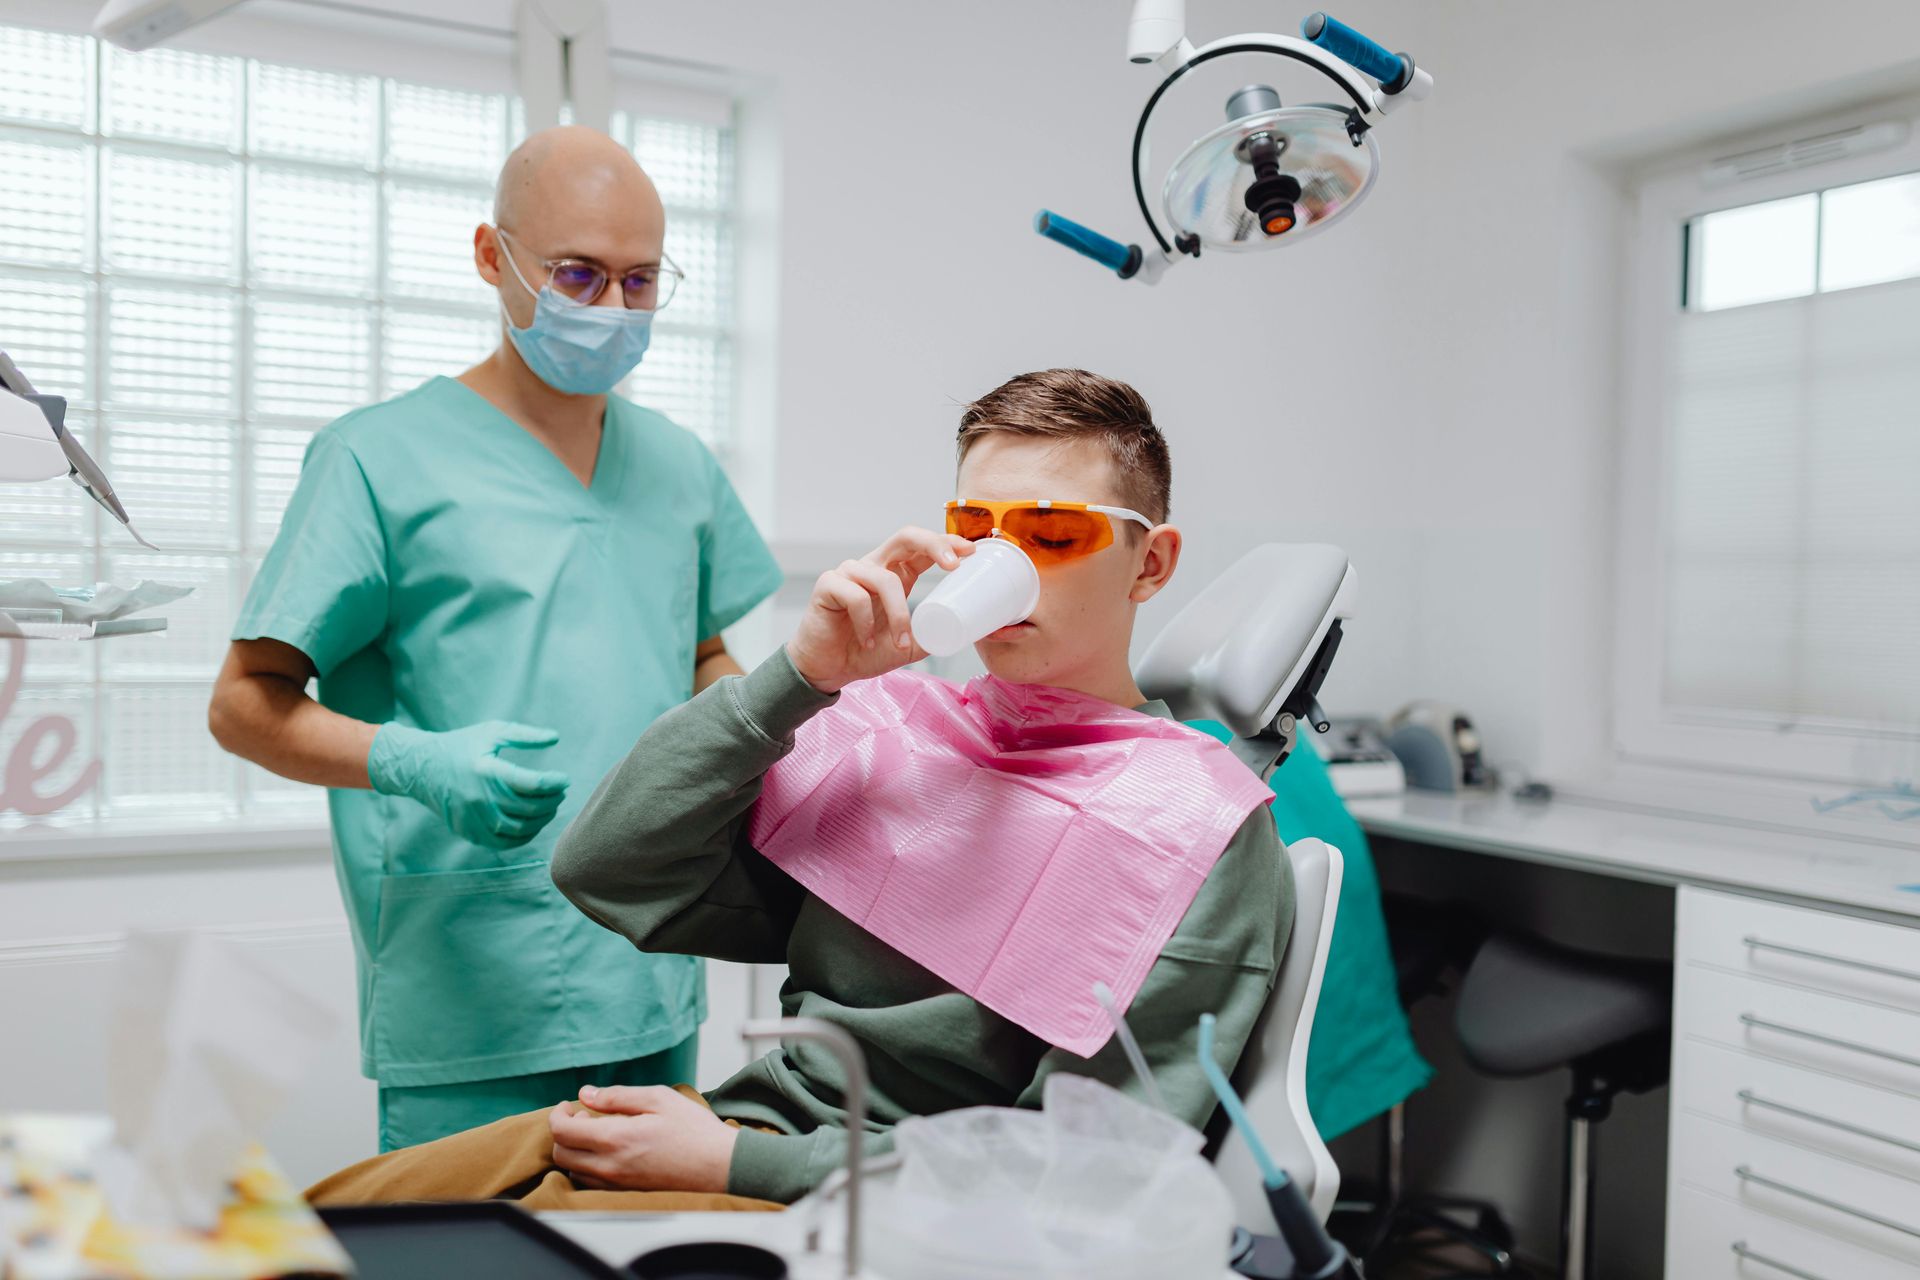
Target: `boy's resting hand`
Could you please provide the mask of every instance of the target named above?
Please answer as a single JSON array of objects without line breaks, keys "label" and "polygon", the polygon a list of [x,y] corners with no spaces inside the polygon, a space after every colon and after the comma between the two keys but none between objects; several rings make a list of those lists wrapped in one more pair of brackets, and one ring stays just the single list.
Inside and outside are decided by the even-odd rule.
[{"label": "boy's resting hand", "polygon": [[911,636],[907,597],[920,575],[936,564],[949,571],[974,550],[971,542],[961,537],[908,526],[861,559],[847,561],[817,579],[809,606],[786,649],[798,673],[822,693],[834,693],[853,681],[880,675],[928,656]]},{"label": "boy's resting hand", "polygon": [[553,1163],[584,1189],[726,1193],[734,1143],[739,1133],[702,1104],[667,1086],[581,1088],[580,1103],[562,1102],[549,1115]]}]

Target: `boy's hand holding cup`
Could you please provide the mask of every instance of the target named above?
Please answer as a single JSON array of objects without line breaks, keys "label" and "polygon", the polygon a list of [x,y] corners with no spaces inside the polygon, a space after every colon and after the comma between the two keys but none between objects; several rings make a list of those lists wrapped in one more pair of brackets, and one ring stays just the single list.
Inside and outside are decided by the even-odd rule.
[{"label": "boy's hand holding cup", "polygon": [[922,573],[935,566],[952,570],[975,551],[974,544],[961,536],[910,526],[899,530],[875,550],[819,576],[807,609],[786,649],[798,673],[820,692],[832,694],[853,681],[878,676],[928,656],[912,635],[907,598]]}]

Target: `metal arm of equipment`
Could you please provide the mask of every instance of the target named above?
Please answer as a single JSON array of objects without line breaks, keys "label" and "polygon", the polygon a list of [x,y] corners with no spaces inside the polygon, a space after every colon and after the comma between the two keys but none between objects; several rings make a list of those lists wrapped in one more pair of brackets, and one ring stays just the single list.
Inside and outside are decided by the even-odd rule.
[{"label": "metal arm of equipment", "polygon": [[118,521],[143,545],[156,550],[134,529],[105,472],[64,425],[67,402],[63,397],[39,393],[4,350],[0,350],[0,481],[33,482],[67,475]]},{"label": "metal arm of equipment", "polygon": [[847,1119],[847,1153],[844,1184],[847,1201],[846,1237],[844,1246],[845,1274],[851,1280],[861,1274],[862,1235],[861,1231],[862,1181],[866,1168],[862,1150],[868,1115],[867,1100],[869,1079],[863,1054],[854,1038],[841,1027],[817,1018],[802,1017],[747,1021],[742,1028],[742,1038],[749,1044],[790,1039],[811,1041],[822,1046],[836,1059],[846,1081],[844,1096]]}]

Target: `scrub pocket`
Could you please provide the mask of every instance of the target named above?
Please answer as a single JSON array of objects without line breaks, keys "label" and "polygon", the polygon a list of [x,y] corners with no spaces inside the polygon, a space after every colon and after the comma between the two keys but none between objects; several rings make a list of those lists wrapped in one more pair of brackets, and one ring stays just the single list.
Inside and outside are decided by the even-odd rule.
[{"label": "scrub pocket", "polygon": [[381,881],[375,968],[375,1036],[381,1068],[410,1068],[508,1058],[544,1049],[562,1008],[558,915],[564,903],[551,881],[549,864],[544,860],[481,870],[386,876]]}]

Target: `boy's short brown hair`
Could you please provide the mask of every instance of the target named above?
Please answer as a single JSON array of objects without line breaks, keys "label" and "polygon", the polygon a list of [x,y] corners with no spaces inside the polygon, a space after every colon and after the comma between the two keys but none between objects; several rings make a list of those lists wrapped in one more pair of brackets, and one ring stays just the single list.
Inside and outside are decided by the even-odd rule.
[{"label": "boy's short brown hair", "polygon": [[1150,406],[1137,391],[1125,383],[1078,369],[1050,369],[1018,375],[967,406],[961,416],[957,440],[958,459],[963,461],[972,445],[985,434],[1003,431],[1025,436],[1070,440],[1087,439],[1101,443],[1112,462],[1123,504],[1157,522],[1165,522],[1170,514],[1171,466],[1168,444],[1152,420]]}]

